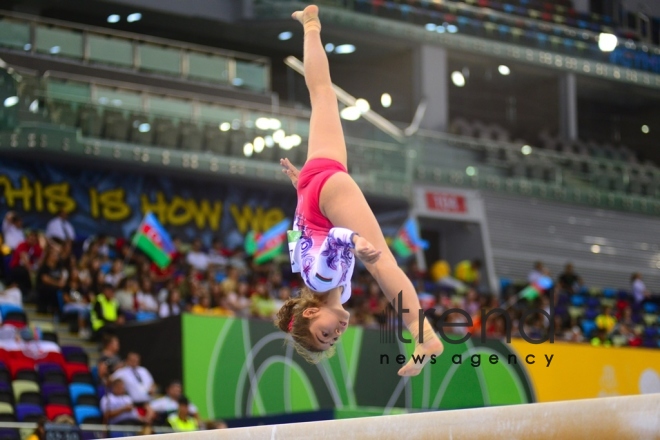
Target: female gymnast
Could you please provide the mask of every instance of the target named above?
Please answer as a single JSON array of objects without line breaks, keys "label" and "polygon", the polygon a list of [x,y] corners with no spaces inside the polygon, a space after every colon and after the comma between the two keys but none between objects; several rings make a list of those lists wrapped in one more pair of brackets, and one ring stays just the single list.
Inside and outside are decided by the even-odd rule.
[{"label": "female gymnast", "polygon": [[347,327],[349,314],[342,306],[350,297],[351,280],[356,256],[363,262],[389,300],[398,306],[397,295],[401,292],[404,321],[414,338],[416,345],[414,353],[416,357],[424,355],[424,361],[417,363],[412,359],[398,371],[400,376],[416,376],[432,356],[442,354],[443,346],[428,321],[419,313],[420,305],[416,292],[410,280],[398,266],[388,247],[375,217],[359,187],[347,173],[347,152],[340,120],[337,99],[332,87],[328,61],[320,36],[321,26],[318,16],[318,6],[312,5],[291,15],[304,26],[304,73],[312,105],[307,160],[300,172],[286,158],[280,161],[284,173],[288,175],[297,191],[298,201],[293,229],[300,237],[290,249],[293,271],[300,272],[305,284],[299,297],[288,300],[277,313],[276,324],[280,329],[291,334],[297,351],[309,361],[314,363],[332,355],[334,344]]}]

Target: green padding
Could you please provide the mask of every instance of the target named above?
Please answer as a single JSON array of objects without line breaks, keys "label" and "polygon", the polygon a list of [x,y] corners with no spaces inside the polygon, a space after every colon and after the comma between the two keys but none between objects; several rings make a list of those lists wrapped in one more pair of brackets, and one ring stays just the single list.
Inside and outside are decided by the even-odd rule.
[{"label": "green padding", "polygon": [[388,415],[392,415],[405,414],[410,413],[404,409],[396,408],[392,408],[390,411],[385,408],[371,407],[355,407],[357,408],[345,409],[335,409],[334,414],[334,419],[343,419],[364,417]]},{"label": "green padding", "polygon": [[176,75],[180,75],[181,71],[181,52],[179,49],[169,48],[163,48],[146,44],[141,44],[139,47],[139,65],[141,69],[146,70]]},{"label": "green padding", "polygon": [[88,39],[89,49],[89,59],[100,63],[124,66],[133,66],[133,50],[132,45],[129,41],[110,38],[103,36],[89,35]]},{"label": "green padding", "polygon": [[6,20],[0,20],[0,45],[2,46],[9,47],[24,48],[26,44],[30,44],[30,31],[29,24],[25,23],[19,23]]},{"label": "green padding", "polygon": [[37,51],[51,54],[57,56],[67,56],[81,59],[83,56],[83,39],[81,33],[74,31],[56,28],[49,28],[38,24],[36,31],[36,47]]}]

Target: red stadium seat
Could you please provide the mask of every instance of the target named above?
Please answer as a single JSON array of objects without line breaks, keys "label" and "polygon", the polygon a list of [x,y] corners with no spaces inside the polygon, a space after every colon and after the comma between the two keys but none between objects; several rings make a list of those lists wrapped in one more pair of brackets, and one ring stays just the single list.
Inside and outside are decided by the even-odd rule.
[{"label": "red stadium seat", "polygon": [[89,373],[90,371],[87,365],[79,364],[75,363],[77,364],[66,364],[65,363],[64,368],[68,381],[71,382],[74,374],[77,373]]},{"label": "red stadium seat", "polygon": [[69,406],[57,404],[50,404],[45,406],[45,413],[47,418],[52,421],[57,417],[61,415],[66,415],[73,416],[73,411]]},{"label": "red stadium seat", "polygon": [[15,379],[18,372],[22,370],[26,370],[35,371],[35,364],[34,360],[26,357],[11,359],[8,364],[8,368],[10,372],[13,379]]}]

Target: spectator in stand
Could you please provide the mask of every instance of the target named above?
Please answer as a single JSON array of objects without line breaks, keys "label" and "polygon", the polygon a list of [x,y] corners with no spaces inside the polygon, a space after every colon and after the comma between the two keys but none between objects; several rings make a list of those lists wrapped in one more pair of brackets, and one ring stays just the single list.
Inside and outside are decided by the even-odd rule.
[{"label": "spectator in stand", "polygon": [[111,268],[110,273],[106,274],[104,278],[104,282],[110,284],[115,288],[116,288],[120,285],[121,281],[125,278],[123,261],[120,259],[115,259],[112,264]]},{"label": "spectator in stand", "polygon": [[215,238],[212,243],[212,247],[209,252],[208,256],[208,260],[209,264],[218,267],[224,268],[227,264],[228,258],[232,253],[224,248],[223,241],[219,238]]},{"label": "spectator in stand", "polygon": [[230,266],[227,271],[227,276],[222,282],[222,289],[226,294],[235,293],[237,292],[239,281],[239,269],[233,266]]},{"label": "spectator in stand", "polygon": [[90,317],[91,307],[88,297],[80,292],[79,287],[79,282],[77,277],[71,279],[69,283],[69,287],[63,291],[63,304],[62,315],[76,315],[78,322],[79,337],[83,339],[89,339],[91,336],[91,331],[86,324]]},{"label": "spectator in stand", "polygon": [[166,318],[172,316],[177,316],[181,314],[182,310],[181,301],[181,297],[180,292],[178,288],[174,287],[169,292],[167,296],[167,300],[160,305],[159,310],[159,318]]},{"label": "spectator in stand", "polygon": [[175,432],[186,432],[197,431],[199,428],[199,423],[197,419],[189,414],[189,400],[183,396],[178,399],[178,410],[176,414],[171,414],[168,418],[168,422]]},{"label": "spectator in stand", "polygon": [[120,284],[120,288],[117,290],[115,295],[122,312],[128,314],[127,318],[129,319],[133,318],[137,310],[136,296],[139,290],[139,284],[137,279],[133,277],[124,280]]},{"label": "spectator in stand", "polygon": [[13,280],[10,280],[8,284],[4,290],[0,294],[0,304],[10,304],[18,306],[22,308],[23,306],[22,295],[17,283]]},{"label": "spectator in stand", "polygon": [[641,273],[637,272],[632,274],[631,279],[633,297],[636,304],[640,305],[644,302],[650,298],[651,294],[647,289],[644,282],[643,282]]},{"label": "spectator in stand", "polygon": [[562,290],[570,295],[576,294],[583,284],[583,283],[579,275],[574,272],[573,264],[569,263],[565,267],[564,272],[559,276],[558,281],[559,286]]},{"label": "spectator in stand", "polygon": [[223,316],[234,316],[233,312],[229,310],[218,307],[212,307],[211,299],[208,293],[202,293],[199,299],[199,303],[191,307],[191,312],[195,314],[201,314]]},{"label": "spectator in stand", "polygon": [[107,334],[103,336],[102,345],[102,350],[98,361],[100,365],[102,363],[106,366],[108,374],[111,375],[119,368],[123,367],[123,362],[119,356],[120,346],[119,338],[115,335]]},{"label": "spectator in stand", "polygon": [[189,252],[186,258],[187,263],[194,268],[201,272],[206,271],[209,265],[209,258],[208,254],[204,252],[202,247],[202,243],[200,239],[195,239],[192,245],[192,248]]},{"label": "spectator in stand", "polygon": [[36,270],[40,264],[42,255],[42,248],[39,244],[38,237],[36,231],[27,232],[26,241],[20,244],[12,253],[12,257],[10,263],[10,277],[17,282],[24,298],[28,296],[32,289],[32,285],[31,276]]},{"label": "spectator in stand", "polygon": [[36,284],[37,298],[37,313],[46,313],[50,312],[60,314],[58,295],[67,285],[68,273],[61,265],[57,249],[50,245],[46,253],[44,260],[37,272]]},{"label": "spectator in stand", "polygon": [[91,316],[92,330],[97,338],[102,334],[106,333],[117,325],[123,325],[124,319],[118,302],[114,296],[114,287],[108,283],[104,284],[101,292],[97,295],[92,308]]},{"label": "spectator in stand", "polygon": [[464,283],[468,286],[474,288],[478,288],[480,284],[480,271],[482,263],[479,259],[475,259],[471,261],[465,260],[460,262],[455,266],[454,277]]},{"label": "spectator in stand", "polygon": [[4,242],[13,252],[21,243],[25,242],[25,235],[23,231],[22,219],[13,211],[8,211],[3,220],[2,227],[2,231]]},{"label": "spectator in stand", "polygon": [[260,283],[256,286],[255,291],[251,296],[251,310],[252,316],[264,319],[273,319],[277,312],[275,300],[270,296],[265,283]]},{"label": "spectator in stand", "polygon": [[[150,402],[150,406],[155,413],[166,417],[178,411],[179,399],[183,396],[182,391],[182,386],[180,381],[172,381],[167,387],[165,395]],[[188,403],[188,413],[199,420],[197,407],[192,403]]]},{"label": "spectator in stand", "polygon": [[596,336],[591,339],[591,344],[592,346],[596,346],[611,347],[611,343],[607,336],[606,330],[602,329],[598,329],[597,332]]},{"label": "spectator in stand", "polygon": [[72,225],[68,220],[68,215],[66,211],[62,210],[58,214],[58,216],[49,221],[47,225],[45,234],[47,238],[54,238],[62,242],[71,241],[76,239],[75,231]]},{"label": "spectator in stand", "polygon": [[615,327],[617,323],[616,317],[612,315],[611,311],[611,307],[605,306],[603,309],[603,313],[597,316],[595,320],[596,325],[598,329],[605,330],[606,334],[610,334]]},{"label": "spectator in stand", "polygon": [[35,429],[25,440],[46,440],[46,435],[45,424],[48,423],[48,419],[44,416],[40,416],[37,422],[37,425]]},{"label": "spectator in stand", "polygon": [[[239,282],[235,291],[228,291],[224,290],[225,294],[226,303],[231,311],[237,316],[244,317],[248,316],[251,303],[248,296],[249,290],[249,285],[245,282]],[[225,285],[223,281],[223,290]]]},{"label": "spectator in stand", "polygon": [[96,256],[101,256],[107,259],[110,255],[110,248],[108,242],[108,237],[104,234],[99,234],[97,237],[91,236],[86,239],[83,244],[83,253],[89,253]]},{"label": "spectator in stand", "polygon": [[153,287],[150,278],[142,278],[141,290],[140,288],[136,295],[137,311],[140,312],[145,312],[158,313],[159,309],[158,303],[152,291]]},{"label": "spectator in stand", "polygon": [[126,389],[122,380],[118,378],[111,380],[110,388],[105,396],[101,400],[99,405],[104,419],[104,423],[111,424],[124,423],[132,421],[137,425],[147,422],[147,419],[139,414],[130,396],[126,394]]},{"label": "spectator in stand", "polygon": [[138,407],[145,408],[148,412],[152,410],[146,405],[151,401],[156,390],[156,386],[152,376],[146,368],[140,365],[140,355],[135,352],[129,352],[126,359],[125,365],[117,370],[111,377],[113,379],[121,379],[125,385],[132,402]]},{"label": "spectator in stand", "polygon": [[533,269],[528,275],[528,284],[536,284],[540,278],[546,276],[547,272],[544,265],[541,261],[536,261],[534,264]]}]

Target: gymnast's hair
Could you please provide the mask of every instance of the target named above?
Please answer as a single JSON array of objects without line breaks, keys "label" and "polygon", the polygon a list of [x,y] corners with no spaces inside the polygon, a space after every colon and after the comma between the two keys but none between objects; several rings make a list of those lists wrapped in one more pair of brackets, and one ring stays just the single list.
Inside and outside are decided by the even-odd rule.
[{"label": "gymnast's hair", "polygon": [[294,347],[299,354],[309,363],[316,364],[324,359],[332,357],[335,353],[335,348],[331,347],[324,351],[317,348],[313,342],[313,336],[309,328],[312,320],[303,316],[303,312],[308,308],[312,307],[321,308],[324,304],[323,298],[326,296],[321,294],[316,294],[306,286],[303,286],[298,297],[287,300],[278,312],[275,321],[275,325],[283,331],[291,335]]}]

